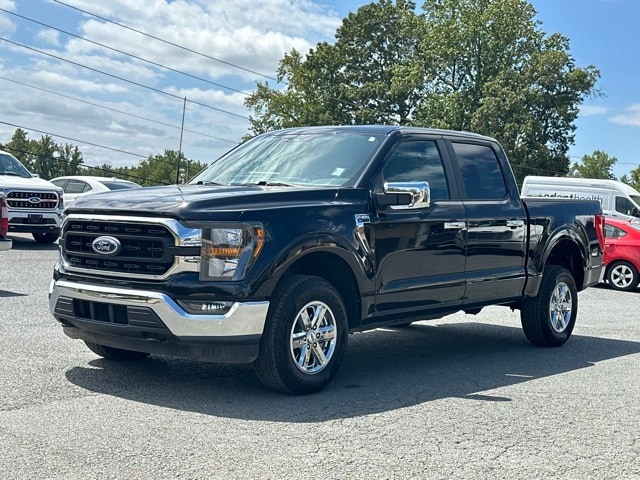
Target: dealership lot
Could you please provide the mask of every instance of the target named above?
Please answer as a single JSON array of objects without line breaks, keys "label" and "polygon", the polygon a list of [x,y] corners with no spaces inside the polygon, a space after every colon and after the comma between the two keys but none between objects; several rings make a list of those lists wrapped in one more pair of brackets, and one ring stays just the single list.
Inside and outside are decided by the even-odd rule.
[{"label": "dealership lot", "polygon": [[0,254],[0,442],[0,477],[4,479],[69,479],[348,478],[586,478],[601,479],[640,478],[640,292],[619,292],[606,288],[592,288],[580,294],[578,321],[572,339],[561,349],[543,349],[530,346],[519,327],[519,315],[505,308],[489,308],[475,316],[458,314],[433,322],[420,322],[406,329],[380,330],[350,336],[347,357],[335,381],[324,391],[308,397],[289,397],[262,388],[249,367],[214,365],[156,356],[139,363],[111,363],[94,355],[80,342],[66,338],[48,311],[47,291],[58,246],[37,244],[27,235],[14,235],[13,249]]}]

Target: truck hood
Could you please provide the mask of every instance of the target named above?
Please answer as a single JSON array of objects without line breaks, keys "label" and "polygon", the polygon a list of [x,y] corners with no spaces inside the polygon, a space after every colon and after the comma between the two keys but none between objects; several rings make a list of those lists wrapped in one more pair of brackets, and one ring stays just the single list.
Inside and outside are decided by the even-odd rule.
[{"label": "truck hood", "polygon": [[354,202],[361,203],[366,202],[368,195],[366,190],[348,189],[327,187],[235,186],[182,185],[176,186],[138,188],[81,196],[69,206],[65,213],[70,214],[149,215],[190,220],[238,220],[242,214],[249,211],[253,212],[267,209],[326,205],[333,202],[350,203],[349,196]]},{"label": "truck hood", "polygon": [[36,191],[56,191],[61,192],[62,190],[58,187],[47,181],[36,177],[29,177],[29,178],[7,175],[0,175],[0,189],[5,190],[12,190],[17,189],[24,190],[26,189]]}]

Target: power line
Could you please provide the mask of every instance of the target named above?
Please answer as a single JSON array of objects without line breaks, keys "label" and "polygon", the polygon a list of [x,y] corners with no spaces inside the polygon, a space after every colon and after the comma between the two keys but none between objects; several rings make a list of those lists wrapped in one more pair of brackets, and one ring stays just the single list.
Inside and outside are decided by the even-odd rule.
[{"label": "power line", "polygon": [[0,124],[8,125],[9,126],[26,130],[33,131],[46,135],[49,135],[80,143],[121,153],[145,159],[149,157],[142,155],[115,148],[76,139],[36,129],[18,125],[3,121],[0,121]]},{"label": "power line", "polygon": [[80,12],[118,26],[161,42],[189,52],[240,70],[282,83],[281,81],[274,77],[246,68],[194,50],[155,36],[128,26],[79,8],[58,0],[53,0],[54,2]]},{"label": "power line", "polygon": [[189,73],[172,68],[118,49],[106,45],[83,37],[36,20],[5,9],[0,7],[0,11],[7,13],[31,22],[62,33],[64,34],[101,47],[152,65],[207,83],[225,89],[247,96],[252,95],[249,93],[221,84],[212,81]]},{"label": "power line", "polygon": [[[181,127],[163,122],[153,119],[137,115],[113,108],[91,102],[86,100],[56,92],[12,79],[0,76],[0,79],[14,83],[19,85],[38,90],[54,95],[100,108],[121,114],[129,116],[161,125],[176,129],[181,129]],[[214,136],[201,132],[188,129],[183,130],[187,132],[203,136],[213,139],[237,145],[238,142]]]},{"label": "power line", "polygon": [[[288,83],[275,77],[258,72],[220,59],[172,42],[155,36],[101,16],[91,12],[79,8],[58,0],[52,0],[54,2],[80,12],[98,19],[145,36],[161,42],[200,56],[232,67],[238,69],[269,79],[274,80],[277,84],[288,85]],[[358,108],[363,108],[359,104],[340,98],[330,96],[327,98]]]},{"label": "power line", "polygon": [[[36,52],[40,54],[54,58],[88,70],[120,80],[155,92],[161,94],[169,96],[183,101],[184,97],[174,94],[146,85],[106,72],[66,59],[20,43],[6,38],[2,38],[2,41]],[[196,105],[230,115],[247,120],[251,118],[231,112],[196,101],[187,99],[188,102]]]},{"label": "power line", "polygon": [[[113,176],[131,178],[143,181],[149,181],[150,179],[129,173],[125,173],[114,170],[105,169],[103,168],[79,163],[75,165],[78,169],[82,168],[95,170],[100,172],[109,173]],[[53,156],[44,155],[25,150],[17,149],[13,147],[9,147],[8,150],[13,153],[17,152],[25,154],[29,156],[36,157],[40,159],[51,160],[69,165],[72,165],[72,162],[63,158],[57,158]],[[165,185],[170,185],[168,182],[159,182]],[[59,175],[63,176],[76,175],[74,174],[65,175]]]}]

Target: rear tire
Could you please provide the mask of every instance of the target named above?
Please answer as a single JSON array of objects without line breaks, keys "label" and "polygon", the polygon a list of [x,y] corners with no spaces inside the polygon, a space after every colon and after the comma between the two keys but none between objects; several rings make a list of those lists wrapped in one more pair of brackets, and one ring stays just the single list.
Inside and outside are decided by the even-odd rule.
[{"label": "rear tire", "polygon": [[635,290],[638,285],[640,278],[637,270],[632,263],[624,261],[617,261],[607,267],[607,280],[610,287],[616,290],[625,291],[630,291]]},{"label": "rear tire", "polygon": [[34,239],[37,243],[48,244],[55,242],[58,238],[59,234],[49,233],[32,233],[32,235]]},{"label": "rear tire", "polygon": [[132,351],[97,344],[85,341],[86,346],[92,351],[98,355],[106,359],[113,360],[129,361],[136,360],[141,360],[149,356],[149,353]]},{"label": "rear tire", "polygon": [[277,289],[272,298],[266,325],[260,344],[260,355],[253,365],[259,380],[268,388],[285,393],[297,395],[314,393],[326,387],[333,379],[337,373],[346,350],[348,333],[347,313],[341,296],[331,284],[322,278],[311,276],[296,275],[284,279]]},{"label": "rear tire", "polygon": [[542,282],[537,296],[525,299],[521,311],[521,321],[525,336],[532,344],[540,346],[559,346],[564,344],[570,337],[574,327],[577,315],[578,303],[577,291],[573,277],[568,270],[562,267],[548,264],[544,269]]}]

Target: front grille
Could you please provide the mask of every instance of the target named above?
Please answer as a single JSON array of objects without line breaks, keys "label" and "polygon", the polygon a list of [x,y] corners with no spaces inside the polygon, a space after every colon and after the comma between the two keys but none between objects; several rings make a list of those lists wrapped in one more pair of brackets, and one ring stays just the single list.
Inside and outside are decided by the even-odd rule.
[{"label": "front grille", "polygon": [[6,199],[9,208],[14,209],[39,209],[54,210],[58,207],[59,199],[58,195],[54,192],[12,191],[7,194]]},{"label": "front grille", "polygon": [[[118,222],[71,219],[65,223],[60,243],[62,247],[62,254],[71,268],[125,274],[160,276],[166,274],[173,265],[178,251],[173,234],[163,225],[149,224],[130,222]],[[116,253],[107,255],[98,253],[92,248],[92,244],[98,237],[115,237],[121,246]]]}]

